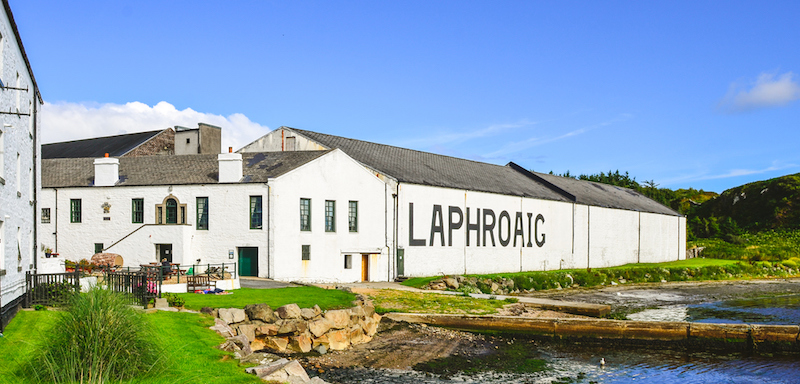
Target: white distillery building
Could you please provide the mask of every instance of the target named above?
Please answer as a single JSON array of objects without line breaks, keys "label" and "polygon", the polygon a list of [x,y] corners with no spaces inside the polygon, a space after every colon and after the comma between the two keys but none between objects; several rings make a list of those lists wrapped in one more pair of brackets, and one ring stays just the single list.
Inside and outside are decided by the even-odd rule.
[{"label": "white distillery building", "polygon": [[42,208],[50,214],[50,221],[42,224],[41,243],[55,248],[61,259],[88,259],[96,252],[104,251],[122,255],[126,266],[136,266],[164,259],[186,265],[196,264],[237,263],[240,276],[259,276],[290,281],[333,281],[386,280],[389,254],[385,245],[385,183],[342,151],[333,149],[324,151],[207,154],[105,158],[67,158],[43,160]]},{"label": "white distillery building", "polygon": [[239,153],[308,151],[340,149],[385,183],[386,211],[382,219],[385,223],[387,275],[373,278],[386,280],[399,276],[428,276],[442,274],[474,274],[614,266],[638,262],[661,262],[685,259],[685,217],[637,192],[624,188],[527,171],[514,163],[501,166],[285,127],[280,127],[241,149]]},{"label": "white distillery building", "polygon": [[2,124],[0,128],[0,308],[0,329],[14,314],[23,297],[25,290],[25,273],[37,269],[37,206],[37,196],[40,191],[40,170],[39,113],[43,102],[7,0],[3,0],[2,13],[0,17],[0,120]]}]

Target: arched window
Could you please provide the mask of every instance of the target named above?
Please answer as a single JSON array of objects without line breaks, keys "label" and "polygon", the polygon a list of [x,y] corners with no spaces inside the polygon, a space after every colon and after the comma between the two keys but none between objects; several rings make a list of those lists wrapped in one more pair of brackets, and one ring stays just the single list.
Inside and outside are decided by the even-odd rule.
[{"label": "arched window", "polygon": [[161,203],[156,205],[156,224],[186,224],[186,204],[180,204],[178,198],[170,194]]},{"label": "arched window", "polygon": [[178,205],[176,200],[171,198],[166,201],[166,224],[178,224]]}]

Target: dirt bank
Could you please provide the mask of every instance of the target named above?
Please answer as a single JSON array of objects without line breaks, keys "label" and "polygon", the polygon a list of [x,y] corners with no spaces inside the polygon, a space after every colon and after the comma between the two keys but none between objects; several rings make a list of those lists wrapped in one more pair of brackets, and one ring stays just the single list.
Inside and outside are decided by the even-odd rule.
[{"label": "dirt bank", "polygon": [[602,304],[612,305],[612,312],[619,313],[629,313],[665,305],[688,304],[695,304],[754,297],[796,293],[800,293],[800,279],[764,279],[762,280],[690,282],[676,282],[649,284],[631,284],[611,286],[600,288],[585,288],[541,291],[523,295],[524,296]]}]

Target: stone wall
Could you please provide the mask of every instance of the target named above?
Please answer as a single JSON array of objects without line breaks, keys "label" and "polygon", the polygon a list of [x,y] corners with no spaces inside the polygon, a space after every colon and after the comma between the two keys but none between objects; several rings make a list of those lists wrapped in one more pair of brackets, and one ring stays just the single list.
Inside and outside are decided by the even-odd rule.
[{"label": "stone wall", "polygon": [[210,327],[229,340],[221,347],[245,355],[257,350],[268,350],[284,353],[306,353],[314,350],[322,354],[330,350],[345,350],[351,346],[371,341],[377,331],[381,318],[374,310],[373,306],[360,302],[357,306],[347,309],[321,311],[317,305],[312,308],[301,308],[296,304],[285,305],[273,311],[267,304],[259,304],[247,305],[244,309],[232,308],[224,308],[206,311],[215,316],[215,325]]},{"label": "stone wall", "polygon": [[165,129],[165,130],[123,156],[131,157],[157,155],[173,155],[175,152],[175,132],[170,128]]}]

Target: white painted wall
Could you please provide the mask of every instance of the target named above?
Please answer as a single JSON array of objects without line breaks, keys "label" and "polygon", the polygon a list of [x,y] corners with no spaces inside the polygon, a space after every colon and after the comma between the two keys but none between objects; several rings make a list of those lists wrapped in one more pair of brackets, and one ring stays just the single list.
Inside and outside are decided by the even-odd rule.
[{"label": "white painted wall", "polygon": [[[259,253],[266,252],[266,229],[249,229],[249,196],[261,195],[264,202],[264,218],[269,214],[266,210],[267,186],[263,184],[238,184],[91,187],[71,188],[45,188],[42,193],[41,206],[50,209],[53,217],[50,224],[42,224],[41,243],[56,249],[60,258],[73,260],[88,259],[94,254],[94,243],[103,243],[108,252],[121,254],[127,267],[157,261],[156,244],[173,244],[173,263],[192,264],[199,258],[201,263],[232,263],[238,261],[237,246],[260,246]],[[156,225],[156,204],[161,204],[166,197],[172,195],[187,208],[185,225]],[[209,197],[209,230],[197,230],[196,197]],[[132,202],[134,198],[144,198],[144,224],[132,223]],[[70,199],[82,199],[82,223],[70,223]],[[107,202],[111,205],[109,213],[105,214],[101,205]],[[228,259],[229,250],[234,250],[234,259]]]},{"label": "white painted wall", "polygon": [[[269,276],[277,280],[354,282],[361,280],[361,254],[369,254],[369,280],[374,281],[386,281],[389,277],[389,259],[386,244],[387,230],[384,219],[387,214],[384,182],[339,150],[335,150],[280,177],[270,181],[270,205],[272,214],[270,224],[271,241],[270,256],[274,263]],[[324,211],[326,199],[336,201],[336,232],[325,232]],[[300,198],[311,198],[311,231],[300,231]],[[350,200],[358,202],[358,232],[348,232],[348,204]],[[304,262],[301,258],[301,249],[304,244],[312,246],[310,260]],[[344,269],[344,254],[352,254],[352,269]]]},{"label": "white painted wall", "polygon": [[2,135],[0,151],[0,217],[0,300],[4,306],[24,293],[25,272],[33,269],[37,255],[43,256],[38,250],[34,231],[38,215],[35,199],[35,194],[39,192],[40,173],[37,160],[40,156],[40,143],[36,141],[40,136],[40,126],[41,120],[38,113],[42,106],[35,94],[32,78],[25,63],[7,14],[4,8],[0,7],[0,36],[0,79],[6,87],[27,88],[27,90],[0,89],[0,111],[20,112],[28,115],[0,114],[0,131]]},{"label": "white painted wall", "polygon": [[[443,274],[473,274],[615,266],[639,261],[644,262],[659,262],[675,260],[685,247],[685,234],[681,238],[679,225],[686,220],[678,217],[621,210],[544,200],[409,184],[401,184],[399,191],[399,244],[405,251],[404,275],[409,276],[427,276]],[[470,208],[470,223],[474,224],[476,209],[481,209],[480,245],[475,244],[477,234],[470,230],[470,246],[466,245],[466,208]],[[460,228],[454,229],[451,246],[449,229],[450,223],[449,210],[450,206],[459,208],[464,217]],[[486,236],[483,227],[486,223],[484,213],[488,207],[495,215],[494,246],[490,236]],[[522,213],[522,236],[515,236],[517,211]],[[507,245],[501,244],[500,233],[505,241],[508,221],[511,225],[511,237]],[[440,231],[431,231],[432,226],[437,226],[442,222],[446,244],[442,244]],[[410,237],[410,210],[409,203],[413,203],[413,232]],[[503,210],[508,212],[509,220],[502,219],[502,229],[497,228]],[[442,219],[434,210],[434,205],[441,205]],[[453,228],[458,227],[458,214],[453,214]],[[411,240],[424,241],[424,245],[411,246]],[[543,220],[536,220],[540,214]],[[640,234],[640,214],[642,221]]]},{"label": "white painted wall", "polygon": [[249,144],[237,151],[238,153],[253,152],[299,151],[320,150],[328,149],[288,129],[282,127],[272,131]]}]

